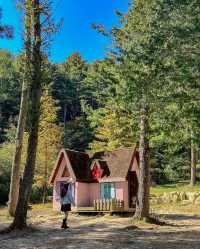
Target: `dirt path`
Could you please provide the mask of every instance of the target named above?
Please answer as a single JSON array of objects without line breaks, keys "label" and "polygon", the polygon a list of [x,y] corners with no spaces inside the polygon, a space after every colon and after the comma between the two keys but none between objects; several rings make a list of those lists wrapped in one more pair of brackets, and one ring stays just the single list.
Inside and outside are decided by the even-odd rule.
[{"label": "dirt path", "polygon": [[116,249],[114,248],[124,249],[128,248],[135,249],[182,249],[200,249],[200,216],[172,215],[165,216],[165,219],[173,225],[166,226],[144,225],[141,224],[136,227],[130,224],[130,218],[110,217],[89,217],[70,215],[70,229],[65,231],[60,229],[60,220],[56,217],[52,217],[48,220],[42,220],[34,222],[33,226],[38,228],[33,231],[20,232],[4,235],[0,235],[0,249],[57,249],[68,248],[75,249]]}]

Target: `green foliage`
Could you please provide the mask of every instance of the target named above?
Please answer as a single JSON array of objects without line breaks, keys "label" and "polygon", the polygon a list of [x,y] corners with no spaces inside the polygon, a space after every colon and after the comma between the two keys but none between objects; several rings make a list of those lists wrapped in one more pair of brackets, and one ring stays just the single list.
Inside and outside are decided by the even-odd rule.
[{"label": "green foliage", "polygon": [[6,129],[8,129],[11,123],[15,122],[15,118],[18,113],[19,109],[20,95],[20,77],[18,60],[13,57],[10,53],[5,50],[0,50],[0,143],[4,142],[5,141]]},{"label": "green foliage", "polygon": [[[30,202],[33,203],[40,203],[42,202],[43,190],[43,186],[40,181],[39,182],[37,178],[36,181],[35,179],[32,187],[32,190],[30,198]],[[53,196],[53,190],[52,186],[48,186],[47,189],[47,196]]]},{"label": "green foliage", "polygon": [[93,130],[90,126],[89,122],[88,121],[84,115],[81,115],[83,116],[77,117],[72,121],[67,122],[66,124],[65,135],[66,139],[64,144],[66,149],[67,148],[77,150],[82,150],[80,149],[88,150],[89,147],[88,146],[89,142],[92,140],[93,136]]},{"label": "green foliage", "polygon": [[91,126],[95,129],[94,140],[90,145],[91,151],[111,151],[117,148],[122,147],[134,147],[137,141],[136,139],[137,135],[135,131],[134,123],[132,118],[132,114],[129,113],[117,106],[116,103],[111,102],[106,104],[106,106],[92,111],[91,115],[87,118],[90,120]]},{"label": "green foliage", "polygon": [[60,109],[59,116],[59,120],[63,123],[70,121],[81,114],[80,98],[82,86],[82,81],[85,76],[85,70],[87,69],[87,65],[82,59],[79,54],[74,53],[63,63],[59,64],[55,67],[54,76],[54,80],[52,86],[52,94],[55,99],[59,102]]},{"label": "green foliage", "polygon": [[[111,32],[113,43],[112,59],[115,58],[115,64],[108,65],[106,72],[112,72],[112,77],[107,73],[101,72],[100,77],[93,69],[92,76],[88,77],[90,83],[97,78],[98,85],[102,86],[102,82],[109,82],[109,79],[116,79],[115,84],[109,83],[114,90],[114,95],[110,94],[106,87],[102,87],[102,92],[96,93],[105,98],[93,112],[89,112],[89,119],[95,130],[95,138],[91,145],[92,150],[110,150],[125,143],[120,141],[120,132],[125,130],[124,138],[129,143],[128,135],[132,134],[132,145],[138,138],[137,133],[138,113],[141,103],[144,103],[150,107],[151,113],[150,119],[151,157],[151,171],[153,180],[158,183],[162,183],[168,181],[176,181],[182,179],[188,179],[190,174],[190,153],[191,139],[193,139],[197,149],[199,146],[199,124],[200,120],[199,113],[199,100],[198,96],[199,90],[199,47],[200,19],[198,14],[199,8],[197,1],[168,1],[162,0],[146,1],[133,1],[126,16],[120,15],[122,27],[118,28],[114,27]],[[120,119],[116,117],[116,109],[123,120],[120,124]],[[128,123],[129,129],[124,129]],[[195,135],[191,138],[191,132]]]},{"label": "green foliage", "polygon": [[67,58],[66,62],[60,64],[55,66],[54,71],[53,83],[51,85],[51,89],[52,95],[57,102],[58,107],[59,105],[58,117],[58,121],[62,123],[64,127],[63,143],[62,143],[64,147],[72,149],[84,150],[88,148],[88,144],[92,139],[92,131],[84,114],[82,110],[81,105],[82,100],[85,93],[84,84],[84,80],[86,76],[88,65],[81,57],[78,53],[74,53]]},{"label": "green foliage", "polygon": [[45,177],[49,177],[50,175],[59,150],[60,150],[62,146],[62,142],[61,140],[63,133],[63,127],[60,126],[57,121],[58,121],[57,114],[59,109],[56,105],[55,101],[49,93],[49,89],[45,89],[43,93],[43,95],[41,99],[41,112],[39,124],[39,130],[38,147],[36,161],[36,175],[42,175],[44,179],[45,178],[44,173],[44,169],[46,164],[47,170],[47,176]]},{"label": "green foliage", "polygon": [[0,146],[0,204],[5,204],[8,200],[9,188],[10,182],[10,178],[12,163],[12,155],[14,151],[14,147],[13,144],[9,143],[5,143],[1,145]]},{"label": "green foliage", "polygon": [[[200,90],[199,73],[200,59],[199,55],[200,45],[199,41],[200,27],[200,6],[198,1],[180,0],[136,0],[131,2],[128,12],[124,15],[119,15],[121,27],[113,27],[110,33],[113,46],[107,58],[89,64],[76,52],[69,56],[64,63],[56,64],[49,63],[47,57],[43,70],[43,83],[49,90],[45,109],[42,116],[40,131],[37,170],[37,176],[42,176],[45,159],[45,143],[49,133],[54,134],[55,145],[51,151],[48,167],[50,171],[56,156],[58,147],[63,146],[70,149],[99,151],[100,150],[112,150],[118,147],[124,146],[128,147],[136,145],[139,137],[139,111],[142,104],[148,105],[150,112],[149,120],[150,126],[151,168],[152,180],[158,184],[188,179],[190,174],[190,153],[191,141],[195,144],[195,148],[199,151],[200,141],[200,115],[199,94]],[[19,109],[19,99],[21,88],[21,75],[20,71],[21,58],[14,58],[8,51],[0,50],[0,165],[1,175],[6,183],[1,189],[7,192],[12,156],[14,137],[14,129]],[[40,198],[42,189],[35,181],[32,196],[32,200]],[[103,34],[108,34],[99,26]],[[52,143],[48,140],[48,144]]]},{"label": "green foliage", "polygon": [[189,186],[189,182],[185,181],[186,182],[182,181],[182,182],[173,183],[169,184],[164,184],[159,186],[151,187],[151,194],[157,195],[157,196],[161,195],[165,193],[172,192],[199,192],[199,189],[200,185],[198,184],[194,187],[193,188],[190,184]]}]

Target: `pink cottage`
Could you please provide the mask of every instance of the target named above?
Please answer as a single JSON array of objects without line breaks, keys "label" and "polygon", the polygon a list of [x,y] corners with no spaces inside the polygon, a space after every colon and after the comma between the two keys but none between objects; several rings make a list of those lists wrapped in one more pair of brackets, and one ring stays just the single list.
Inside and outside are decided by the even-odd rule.
[{"label": "pink cottage", "polygon": [[120,148],[110,152],[100,152],[91,154],[65,149],[61,150],[49,181],[53,184],[53,210],[60,210],[59,198],[60,192],[60,185],[64,182],[73,181],[72,187],[75,203],[75,208],[80,211],[86,210],[95,211],[129,211],[134,209],[135,205],[138,188],[139,162],[139,155],[136,149],[128,148]]}]

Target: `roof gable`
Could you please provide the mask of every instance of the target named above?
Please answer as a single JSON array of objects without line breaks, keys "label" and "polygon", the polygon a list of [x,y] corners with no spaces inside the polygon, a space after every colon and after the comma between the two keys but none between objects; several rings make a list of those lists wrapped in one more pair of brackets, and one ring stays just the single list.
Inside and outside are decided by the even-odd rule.
[{"label": "roof gable", "polygon": [[95,159],[99,159],[99,162],[104,162],[104,164],[106,164],[110,172],[108,177],[106,174],[104,177],[115,178],[126,178],[135,154],[135,149],[131,148],[120,148],[110,152],[100,152],[94,153],[94,155],[92,157],[93,161]]},{"label": "roof gable", "polygon": [[61,176],[64,177],[70,177],[70,174],[66,166],[65,166]]},{"label": "roof gable", "polygon": [[67,168],[68,172],[69,172],[71,177],[75,179],[77,181],[89,181],[91,177],[90,176],[89,157],[86,153],[84,153],[76,151],[66,149],[62,149],[59,154],[55,165],[50,178],[49,182],[52,183],[53,183],[59,171],[59,170],[62,160],[66,160]]},{"label": "roof gable", "polygon": [[95,160],[97,159],[93,160],[92,164],[91,165],[91,175],[93,180],[96,180],[105,176],[110,176],[110,171],[106,161],[100,160]]},{"label": "roof gable", "polygon": [[85,153],[72,150],[65,149],[66,154],[69,160],[74,173],[76,178],[76,180],[83,181],[89,181],[91,178],[90,170],[89,159],[89,155]]},{"label": "roof gable", "polygon": [[53,183],[59,170],[60,165],[63,159],[66,159],[67,169],[73,179],[77,181],[89,182],[93,182],[95,180],[92,176],[92,169],[94,165],[98,165],[98,166],[102,171],[101,179],[109,179],[113,178],[123,180],[125,180],[127,176],[129,171],[131,170],[134,159],[135,157],[138,165],[139,164],[138,159],[138,153],[136,149],[130,148],[120,148],[110,152],[100,152],[94,153],[91,157],[86,153],[66,149],[62,149],[58,156],[58,158],[50,178],[50,183]]},{"label": "roof gable", "polygon": [[[63,149],[62,149],[59,154],[57,158],[57,160],[55,164],[51,175],[49,181],[51,183],[53,183],[56,178],[57,174],[58,175],[62,161],[65,160],[66,162],[67,170],[72,178],[75,178],[75,176],[70,162],[67,155],[66,154],[65,150]],[[62,175],[64,172],[61,173],[61,174],[61,177],[65,177],[63,176]]]}]

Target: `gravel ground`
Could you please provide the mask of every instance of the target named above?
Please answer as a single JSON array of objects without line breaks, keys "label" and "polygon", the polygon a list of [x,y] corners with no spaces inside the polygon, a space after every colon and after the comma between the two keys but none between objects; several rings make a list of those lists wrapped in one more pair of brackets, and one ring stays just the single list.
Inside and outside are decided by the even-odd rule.
[{"label": "gravel ground", "polygon": [[[66,230],[60,229],[61,215],[48,216],[42,214],[38,215],[32,214],[35,218],[32,222],[32,230],[12,232],[12,233],[4,235],[0,235],[0,249],[62,249],[66,248],[77,249],[128,249],[128,248],[135,249],[200,249],[200,216],[193,216],[173,214],[164,215],[165,221],[170,225],[162,226],[141,224],[133,225],[130,218],[102,216],[98,217],[70,215],[69,220],[70,229]],[[8,224],[0,222],[0,229],[6,227]]]}]

